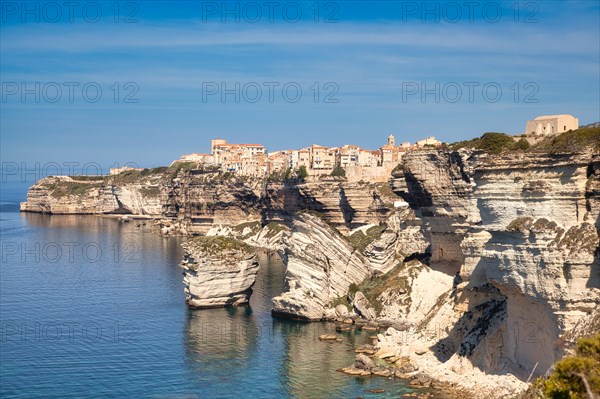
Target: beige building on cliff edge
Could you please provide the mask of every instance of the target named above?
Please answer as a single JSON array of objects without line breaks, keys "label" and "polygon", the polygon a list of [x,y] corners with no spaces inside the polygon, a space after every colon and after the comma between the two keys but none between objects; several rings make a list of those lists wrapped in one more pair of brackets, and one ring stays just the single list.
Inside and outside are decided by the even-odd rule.
[{"label": "beige building on cliff edge", "polygon": [[578,129],[578,118],[576,118],[571,115],[565,114],[553,115],[539,116],[534,119],[527,122],[526,127],[525,134],[546,135],[552,135],[562,133],[570,130],[574,130]]},{"label": "beige building on cliff edge", "polygon": [[[260,144],[239,144],[229,143],[223,139],[216,138],[211,141],[211,154],[194,153],[183,155],[172,163],[183,162],[195,162],[199,164],[212,165],[224,172],[234,173],[246,176],[259,177],[269,175],[278,172],[285,172],[289,167],[293,170],[303,166],[312,175],[327,175],[337,167],[347,168],[348,176],[354,176],[358,179],[370,180],[387,178],[391,169],[399,163],[406,152],[418,148],[407,142],[397,146],[394,135],[389,135],[386,144],[377,150],[370,150],[364,149],[359,146],[346,144],[341,147],[328,147],[315,144],[298,150],[286,150],[267,153],[266,148]],[[431,137],[421,141],[424,144],[434,145],[440,142]]]},{"label": "beige building on cliff edge", "polygon": [[442,143],[434,137],[432,136],[431,136],[424,139],[420,140],[416,142],[416,146],[420,148],[423,147],[430,146],[437,147],[441,145]]}]

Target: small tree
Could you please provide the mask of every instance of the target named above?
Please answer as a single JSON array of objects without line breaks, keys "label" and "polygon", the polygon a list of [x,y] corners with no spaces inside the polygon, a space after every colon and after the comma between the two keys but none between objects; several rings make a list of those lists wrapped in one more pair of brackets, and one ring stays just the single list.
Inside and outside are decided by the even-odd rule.
[{"label": "small tree", "polygon": [[336,166],[333,170],[330,175],[333,176],[345,177],[346,175],[345,169],[340,166]]},{"label": "small tree", "polygon": [[307,166],[301,165],[298,170],[297,174],[299,179],[305,179],[307,176],[308,178],[308,173],[306,167]]}]

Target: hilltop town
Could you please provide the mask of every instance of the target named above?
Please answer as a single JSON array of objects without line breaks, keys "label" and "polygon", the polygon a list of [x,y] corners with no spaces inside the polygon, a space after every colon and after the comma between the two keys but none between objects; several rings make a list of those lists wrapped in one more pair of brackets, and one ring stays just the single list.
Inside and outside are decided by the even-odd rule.
[{"label": "hilltop town", "polygon": [[[386,144],[375,150],[364,149],[356,145],[346,144],[340,147],[328,147],[316,144],[296,150],[283,150],[268,152],[266,146],[259,144],[229,143],[226,139],[218,138],[211,140],[211,153],[192,153],[183,155],[170,165],[190,162],[240,176],[260,178],[285,174],[296,170],[307,176],[316,176],[325,175],[344,176],[351,181],[369,180],[375,182],[388,181],[391,172],[408,152],[440,147],[443,143],[431,136],[413,143],[405,142],[397,145],[394,135],[389,135]],[[546,137],[555,135],[578,128],[578,119],[569,114],[539,116],[526,123],[525,131],[522,135],[512,136],[515,141],[524,138],[532,145]],[[124,167],[111,169],[110,174],[117,174],[125,171],[139,168]]]},{"label": "hilltop town", "polygon": [[327,147],[316,144],[297,150],[284,150],[269,152],[263,144],[242,144],[230,143],[223,139],[212,139],[211,144],[211,154],[193,153],[184,155],[172,163],[193,162],[208,166],[213,165],[218,167],[221,171],[233,173],[243,176],[258,177],[264,177],[292,170],[303,170],[308,176],[328,175],[337,171],[350,178],[384,180],[388,178],[389,174],[407,152],[427,147],[439,147],[441,142],[432,137],[418,141],[413,145],[407,141],[397,146],[393,135],[389,135],[387,143],[376,150],[368,150],[355,145],[344,145],[340,147]]},{"label": "hilltop town", "polygon": [[[396,167],[406,153],[424,148],[435,148],[443,144],[434,137],[428,137],[413,144],[406,142],[397,145],[394,135],[389,135],[386,144],[375,150],[364,149],[356,145],[346,144],[340,147],[328,147],[316,144],[296,150],[284,150],[269,152],[263,144],[244,144],[230,143],[224,139],[218,138],[211,140],[211,154],[194,153],[183,155],[173,163],[193,162],[205,165],[214,165],[222,171],[250,177],[265,177],[285,173],[289,170],[295,171],[301,169],[309,176],[328,175],[343,175],[352,180],[384,181],[388,179],[391,171]],[[541,138],[578,128],[578,119],[570,115],[549,115],[537,117],[527,122],[524,136],[533,143]]]}]

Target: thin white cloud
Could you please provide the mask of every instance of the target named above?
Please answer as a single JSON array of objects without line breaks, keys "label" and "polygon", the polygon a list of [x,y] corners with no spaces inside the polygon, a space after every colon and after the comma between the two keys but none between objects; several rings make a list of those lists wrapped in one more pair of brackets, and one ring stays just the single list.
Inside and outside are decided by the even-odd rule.
[{"label": "thin white cloud", "polygon": [[373,24],[362,23],[312,24],[308,26],[258,25],[251,26],[235,24],[219,26],[197,23],[187,23],[183,25],[153,25],[140,23],[136,24],[91,25],[71,24],[7,26],[3,28],[0,42],[4,53],[42,51],[55,51],[69,53],[82,53],[154,49],[159,48],[174,50],[198,47],[257,46],[309,46],[318,48],[334,46],[388,46],[435,50],[522,54],[545,54],[550,53],[559,55],[580,54],[598,47],[598,35],[588,30],[578,31],[576,27],[567,31],[562,31],[558,28],[540,30],[537,25],[480,26],[460,25],[412,25],[399,23]]}]

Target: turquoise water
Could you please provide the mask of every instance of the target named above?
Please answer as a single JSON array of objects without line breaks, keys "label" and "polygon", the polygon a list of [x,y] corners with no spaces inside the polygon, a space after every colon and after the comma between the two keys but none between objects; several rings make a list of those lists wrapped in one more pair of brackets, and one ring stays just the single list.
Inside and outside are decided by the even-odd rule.
[{"label": "turquoise water", "polygon": [[[294,398],[399,397],[410,390],[397,380],[356,378],[336,372],[337,368],[351,364],[354,358],[353,345],[367,342],[367,333],[345,333],[343,343],[320,342],[317,335],[334,330],[334,325],[325,323],[303,323],[271,318],[271,298],[282,291],[285,269],[277,255],[261,254],[261,268],[250,305],[233,309],[189,310],[184,303],[181,269],[177,266],[182,256],[178,238],[163,238],[152,232],[149,227],[91,216],[52,216],[18,213],[18,202],[24,200],[25,187],[3,185],[0,209],[0,236],[2,244],[0,279],[0,394],[1,398],[128,397],[169,398]],[[385,394],[374,394],[366,390],[383,387]]]}]

